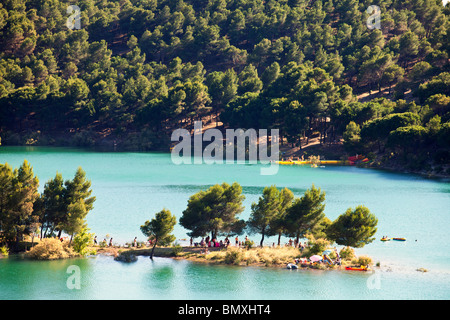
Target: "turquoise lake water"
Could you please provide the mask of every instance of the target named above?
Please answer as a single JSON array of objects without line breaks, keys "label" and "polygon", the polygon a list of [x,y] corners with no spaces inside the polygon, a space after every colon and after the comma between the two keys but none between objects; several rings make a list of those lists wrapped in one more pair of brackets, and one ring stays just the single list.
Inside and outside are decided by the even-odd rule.
[{"label": "turquoise lake water", "polygon": [[[293,270],[267,268],[212,266],[160,258],[151,261],[141,256],[136,263],[124,264],[102,256],[61,261],[29,261],[13,258],[0,260],[0,299],[446,299],[450,298],[450,182],[426,179],[418,176],[350,167],[311,168],[307,166],[280,166],[277,174],[272,176],[260,176],[260,165],[229,164],[217,165],[173,165],[169,154],[155,153],[114,153],[92,152],[73,149],[33,147],[0,147],[0,163],[7,163],[18,168],[25,158],[29,161],[40,180],[40,192],[47,180],[54,177],[58,170],[66,180],[72,178],[79,165],[85,170],[97,200],[88,216],[88,227],[102,240],[108,233],[118,245],[130,242],[137,236],[139,241],[145,240],[138,227],[153,217],[155,213],[166,207],[179,218],[186,207],[188,198],[198,191],[217,183],[238,181],[243,187],[245,211],[240,216],[246,220],[250,214],[251,203],[257,200],[265,186],[289,187],[297,197],[313,184],[326,192],[326,215],[332,221],[349,208],[364,204],[379,218],[377,240],[356,252],[370,256],[382,266],[369,273],[341,271]],[[67,282],[69,277],[68,266],[79,266],[81,278],[81,289],[68,289]],[[378,239],[384,235],[407,238],[406,242],[382,242]],[[181,244],[187,237],[185,229],[177,225],[174,233]],[[277,241],[274,236],[265,240],[268,246]],[[257,243],[260,239],[259,235],[248,235]],[[417,268],[426,268],[428,272],[418,272]]]}]

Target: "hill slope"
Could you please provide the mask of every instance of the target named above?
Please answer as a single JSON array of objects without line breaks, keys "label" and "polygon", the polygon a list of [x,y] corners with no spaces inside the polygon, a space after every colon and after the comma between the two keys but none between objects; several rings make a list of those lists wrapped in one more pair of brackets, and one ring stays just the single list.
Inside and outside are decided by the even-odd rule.
[{"label": "hill slope", "polygon": [[89,0],[79,1],[81,28],[72,30],[67,27],[69,1],[45,0],[5,0],[0,6],[0,134],[3,144],[75,145],[80,146],[113,145],[126,150],[142,150],[167,149],[171,131],[179,127],[192,127],[192,120],[217,118],[230,128],[278,128],[288,144],[299,145],[318,133],[323,144],[338,141],[344,136],[347,152],[374,153],[414,167],[444,167],[449,164],[450,76],[449,70],[450,6],[444,8],[440,0],[383,0],[376,3],[380,8],[380,29],[368,29],[367,21],[374,22],[374,15],[367,12],[373,1],[343,0],[142,0]]}]

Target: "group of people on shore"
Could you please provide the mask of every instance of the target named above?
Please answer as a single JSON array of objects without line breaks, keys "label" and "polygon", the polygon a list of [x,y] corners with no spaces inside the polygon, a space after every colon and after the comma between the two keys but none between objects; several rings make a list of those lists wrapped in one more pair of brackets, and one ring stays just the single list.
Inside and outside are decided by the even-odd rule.
[{"label": "group of people on shore", "polygon": [[95,236],[93,240],[94,241],[94,245],[99,245],[112,247],[113,245],[113,240],[112,236],[109,240],[109,244],[106,239],[105,237],[100,243],[99,243],[97,239],[97,236]]},{"label": "group of people on shore", "polygon": [[217,239],[216,238],[212,238],[212,240],[210,236],[205,237],[207,238],[203,237],[202,238],[200,242],[194,242],[193,238],[190,239],[190,246],[199,247],[204,247],[202,248],[209,247],[215,247],[226,248],[230,245],[230,241],[228,237],[228,236],[223,240],[217,241]]},{"label": "group of people on shore", "polygon": [[[200,242],[194,242],[194,238],[190,238],[190,246],[193,247],[210,247],[208,248],[215,247],[226,248],[230,246],[231,242],[228,236],[223,240],[217,241],[217,239],[208,236],[206,237],[202,237]],[[285,247],[293,247],[298,248],[302,251],[308,246],[307,241],[303,243],[300,241],[289,239],[289,241],[285,243]],[[243,241],[239,241],[239,236],[236,236],[234,240],[235,240],[235,247],[239,248],[246,247],[246,243],[251,240],[246,235]],[[273,241],[272,248],[276,246]]]},{"label": "group of people on shore", "polygon": [[301,241],[296,242],[298,241],[296,239],[292,240],[293,239],[289,239],[285,246],[290,247],[292,247],[299,248],[302,252],[304,248],[308,247],[308,246],[307,242],[302,243]]},{"label": "group of people on shore", "polygon": [[[281,160],[281,161],[286,162],[300,161],[304,161],[304,155],[300,156],[302,157],[296,156],[298,157],[293,157],[291,156],[287,158],[282,157]],[[319,158],[320,160],[320,156],[318,156]]]},{"label": "group of people on shore", "polygon": [[[218,242],[216,238],[212,238],[209,236],[205,237],[202,237],[200,242],[194,242],[193,238],[190,239],[190,246],[193,247],[200,247],[204,249],[200,253],[205,254],[209,253],[208,248],[228,248],[231,244],[231,242],[227,235],[224,240],[219,240]],[[247,235],[243,241],[240,241],[238,236],[236,236],[234,240],[235,240],[235,247],[240,248],[246,247],[248,244],[249,239]]]},{"label": "group of people on shore", "polygon": [[341,264],[341,258],[336,248],[334,248],[334,254],[335,252],[336,259],[332,260],[326,253],[322,254],[322,259],[318,261],[311,261],[310,259],[306,258],[298,258],[294,260],[295,265],[300,265],[303,267],[311,266],[317,264],[321,264],[336,265],[340,266]]},{"label": "group of people on shore", "polygon": [[[99,245],[105,247],[115,247],[118,245],[113,242],[113,237],[109,238],[109,241],[105,240],[107,239],[105,238],[100,242],[98,242],[97,237],[96,235],[93,240],[94,244],[95,245]],[[127,244],[123,247],[133,247],[137,248],[139,245],[137,239],[137,237],[135,237],[133,241],[130,245]],[[149,240],[143,245],[150,246],[154,243],[152,240]],[[118,246],[121,247],[121,245]]]}]

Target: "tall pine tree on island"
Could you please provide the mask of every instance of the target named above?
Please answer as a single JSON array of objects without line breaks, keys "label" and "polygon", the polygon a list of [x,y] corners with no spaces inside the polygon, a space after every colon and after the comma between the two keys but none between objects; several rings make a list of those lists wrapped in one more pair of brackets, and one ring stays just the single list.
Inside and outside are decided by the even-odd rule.
[{"label": "tall pine tree on island", "polygon": [[357,206],[355,209],[349,208],[345,213],[341,215],[327,228],[326,233],[328,238],[336,242],[337,244],[349,247],[360,248],[372,242],[375,238],[373,237],[378,229],[376,227],[379,220],[370,211],[366,206]]},{"label": "tall pine tree on island", "polygon": [[29,226],[36,221],[34,214],[33,207],[34,203],[39,196],[38,192],[39,180],[34,174],[33,169],[25,159],[19,169],[12,170],[8,164],[0,165],[0,180],[2,184],[0,195],[0,229],[7,242],[14,243],[13,247],[15,251],[19,250],[19,242],[23,240],[23,236],[30,233]]},{"label": "tall pine tree on island", "polygon": [[321,221],[325,216],[324,212],[325,206],[324,202],[325,200],[325,192],[322,192],[320,188],[316,188],[313,184],[310,189],[306,190],[303,196],[294,200],[293,204],[289,208],[286,216],[287,234],[296,238],[297,244],[300,238],[305,236],[307,232],[311,232]]},{"label": "tall pine tree on island", "polygon": [[277,217],[279,211],[280,203],[280,191],[274,186],[264,188],[262,197],[259,198],[258,202],[252,203],[251,208],[252,211],[249,219],[247,222],[247,227],[251,233],[257,233],[261,234],[260,246],[263,247],[264,238],[270,230],[270,226]]},{"label": "tall pine tree on island", "polygon": [[140,228],[142,232],[153,244],[152,250],[150,255],[150,259],[153,259],[154,252],[156,245],[168,245],[175,241],[176,237],[172,234],[174,227],[176,223],[176,217],[172,215],[170,211],[166,209],[164,209],[156,214],[155,217],[151,221],[147,220]]},{"label": "tall pine tree on island", "polygon": [[204,191],[200,191],[189,198],[187,207],[183,212],[180,223],[185,229],[192,230],[187,234],[191,237],[203,237],[210,234],[212,239],[216,238],[221,234],[237,234],[241,233],[245,225],[244,221],[238,219],[238,215],[244,210],[242,203],[245,197],[242,193],[242,187],[236,182],[231,185],[224,183],[215,185]]}]

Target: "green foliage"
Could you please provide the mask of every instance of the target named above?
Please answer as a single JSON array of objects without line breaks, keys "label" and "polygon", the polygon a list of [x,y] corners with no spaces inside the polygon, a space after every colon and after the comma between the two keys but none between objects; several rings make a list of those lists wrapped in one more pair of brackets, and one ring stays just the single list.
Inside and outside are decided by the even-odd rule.
[{"label": "green foliage", "polygon": [[355,257],[355,253],[353,248],[349,247],[345,247],[341,249],[339,253],[340,258],[344,260],[351,260]]},{"label": "green foliage", "polygon": [[8,257],[9,255],[9,249],[6,245],[2,245],[4,246],[0,247],[0,254],[5,257]]},{"label": "green foliage", "polygon": [[[392,75],[396,63],[405,64],[422,63],[426,57],[432,67],[437,66],[439,54],[445,54],[445,31],[448,26],[448,19],[441,6],[431,2],[421,2],[406,6],[396,1],[382,1],[383,18],[387,23],[383,30],[368,30],[363,19],[364,3],[357,1],[345,1],[339,4],[317,2],[311,9],[307,1],[269,2],[258,0],[251,3],[237,1],[221,2],[210,0],[200,5],[194,1],[189,0],[174,4],[167,0],[155,2],[131,2],[124,6],[111,1],[95,1],[90,5],[82,5],[82,29],[71,31],[65,27],[67,16],[65,10],[70,1],[36,3],[28,2],[18,6],[2,6],[1,40],[4,45],[2,72],[2,85],[8,96],[25,84],[35,87],[48,86],[50,78],[57,79],[64,85],[49,95],[39,95],[52,105],[45,112],[61,99],[73,97],[73,92],[62,90],[66,83],[85,83],[90,90],[77,91],[85,102],[72,101],[68,109],[90,103],[97,106],[97,111],[105,107],[97,102],[110,102],[118,107],[118,115],[108,115],[117,123],[126,113],[135,114],[139,108],[122,99],[126,94],[125,82],[134,81],[144,75],[151,84],[163,76],[171,87],[178,81],[203,81],[201,74],[182,71],[200,63],[208,74],[215,72],[225,73],[233,69],[239,73],[239,87],[231,90],[242,93],[260,91],[259,73],[267,89],[277,79],[281,69],[290,63],[302,64],[307,61],[324,70],[336,81],[342,81],[342,75],[359,76],[359,84],[398,78]],[[110,90],[100,92],[96,90],[102,81],[109,82]],[[213,105],[226,104],[219,93]],[[102,115],[97,113],[93,118],[81,120],[85,125]],[[147,89],[139,88],[136,93],[140,96]],[[143,106],[150,100],[140,100]],[[351,83],[351,77],[344,78]],[[386,44],[384,38],[391,39]],[[15,58],[28,58],[20,61]],[[75,114],[70,111],[67,117]]]},{"label": "green foliage", "polygon": [[32,259],[43,260],[50,260],[71,258],[77,256],[77,252],[76,254],[71,247],[69,247],[67,242],[62,242],[58,239],[54,238],[47,238],[43,239],[26,254]]},{"label": "green foliage", "polygon": [[44,238],[47,233],[52,234],[57,230],[59,234],[63,231],[72,236],[81,231],[86,224],[85,219],[87,215],[93,208],[93,204],[96,199],[92,194],[91,186],[91,182],[86,179],[86,174],[80,166],[76,172],[73,180],[67,180],[63,183],[63,178],[61,174],[57,173],[54,179],[50,179],[44,186],[44,190],[37,202],[37,212],[39,212],[43,230]]},{"label": "green foliage", "polygon": [[230,185],[225,183],[212,186],[208,190],[199,192],[191,196],[188,201],[188,206],[183,212],[180,223],[185,229],[192,230],[187,234],[191,237],[201,237],[211,233],[212,239],[218,237],[219,233],[230,234],[236,233],[238,234],[242,232],[242,221],[238,220],[237,215],[241,213],[244,209],[242,203],[245,197],[242,194],[242,188],[237,182]]},{"label": "green foliage", "polygon": [[336,242],[337,244],[356,248],[360,248],[367,244],[371,243],[375,238],[373,237],[377,230],[376,226],[378,222],[377,218],[371,213],[369,209],[364,206],[358,206],[353,210],[350,208],[343,214],[338,217],[328,228],[326,232],[329,239]]},{"label": "green foliage", "polygon": [[429,81],[421,84],[415,94],[417,95],[422,102],[427,101],[425,100],[434,95],[439,94],[450,96],[450,72],[443,72],[438,75],[434,77]]},{"label": "green foliage", "polygon": [[343,135],[344,141],[344,145],[347,150],[352,151],[357,150],[361,148],[360,142],[361,138],[360,134],[361,130],[359,125],[352,121],[346,126],[346,129]]},{"label": "green foliage", "polygon": [[34,239],[34,235],[40,228],[42,237],[53,236],[58,232],[58,239],[63,231],[72,236],[81,231],[86,224],[85,218],[88,212],[92,210],[95,197],[91,197],[90,182],[86,180],[84,171],[79,167],[73,180],[69,180],[64,183],[61,174],[57,173],[54,179],[49,180],[45,185],[42,194],[37,193],[39,181],[29,163],[25,160],[19,169],[13,169],[7,164],[0,164],[0,182],[2,186],[0,194],[0,230],[8,245],[17,250],[19,242],[23,240],[23,235],[31,235]]},{"label": "green foliage", "polygon": [[373,261],[370,257],[366,256],[360,256],[356,259],[352,260],[352,262],[354,265],[361,266],[367,266],[372,264],[373,262]]},{"label": "green foliage", "polygon": [[258,203],[253,203],[251,207],[252,211],[249,219],[247,223],[250,232],[256,232],[261,234],[262,236],[260,244],[261,248],[263,246],[264,238],[269,229],[271,224],[277,217],[280,205],[279,201],[280,197],[280,193],[275,186],[274,186],[264,188],[262,197],[260,197]]},{"label": "green foliage", "polygon": [[183,251],[183,247],[181,245],[177,244],[174,247],[173,245],[172,251],[172,255],[175,256],[179,256]]},{"label": "green foliage", "polygon": [[245,240],[247,241],[244,241],[243,245],[247,250],[250,249],[254,246],[254,241],[249,240]]},{"label": "green foliage", "polygon": [[19,242],[22,241],[24,235],[30,234],[29,226],[37,220],[33,209],[33,205],[39,195],[38,190],[39,180],[34,174],[33,170],[29,163],[25,160],[19,168],[14,170],[7,164],[0,164],[0,180],[1,184],[0,201],[0,231],[2,231],[2,235],[9,244],[14,243],[14,247],[17,251]]},{"label": "green foliage", "polygon": [[324,214],[325,204],[324,205],[325,197],[325,193],[319,188],[317,188],[313,185],[310,189],[306,190],[303,196],[294,200],[291,206],[287,209],[286,222],[287,234],[296,237],[297,243],[301,237],[304,237],[308,231],[310,232],[317,227],[317,226],[325,216]]},{"label": "green foliage", "polygon": [[271,235],[278,235],[278,245],[282,244],[281,243],[281,237],[286,231],[287,227],[286,218],[287,210],[292,204],[294,197],[293,192],[287,188],[283,188],[279,193],[279,205],[277,215],[271,220],[270,225],[270,231],[269,231]]},{"label": "green foliage", "polygon": [[157,213],[151,221],[147,220],[140,228],[143,234],[147,236],[149,240],[154,241],[154,245],[150,257],[152,260],[154,251],[156,245],[168,245],[175,241],[175,236],[171,234],[173,230],[176,223],[176,217],[172,215],[169,210],[164,209]]},{"label": "green foliage", "polygon": [[[368,2],[359,0],[333,1],[265,1],[261,0],[243,1],[191,0],[177,1],[126,1],[96,0],[80,3],[82,29],[69,30],[66,26],[68,1],[9,1],[0,6],[0,128],[3,144],[71,145],[92,147],[113,140],[115,148],[125,150],[167,150],[170,143],[168,137],[175,127],[190,127],[194,119],[213,120],[233,128],[278,128],[283,138],[294,146],[304,144],[316,131],[320,133],[320,143],[338,141],[345,135],[347,151],[371,151],[375,145],[381,153],[403,154],[396,149],[385,145],[390,132],[398,128],[413,125],[425,126],[433,116],[440,115],[443,124],[450,120],[449,105],[449,9],[443,7],[440,1],[378,1],[382,14],[382,30],[369,30],[366,25]],[[390,115],[415,112],[421,121],[390,127],[376,128],[366,136],[372,122]],[[427,160],[433,162],[437,155],[449,152],[434,135],[420,147]],[[385,98],[372,100],[375,89],[381,92],[387,87],[395,92]],[[409,90],[421,105],[405,103],[404,98],[410,100]],[[356,129],[352,122],[361,129],[361,144],[357,143]],[[368,101],[360,102],[355,94],[367,94]]]},{"label": "green foliage", "polygon": [[241,250],[232,248],[233,249],[227,250],[224,260],[224,262],[227,264],[233,264],[238,265],[242,260],[244,258],[243,253]]},{"label": "green foliage", "polygon": [[88,232],[90,230],[86,228],[82,228],[73,239],[73,245],[72,243],[73,249],[74,251],[83,256],[90,254],[90,252],[87,247],[93,244],[93,239],[94,235],[93,234]]},{"label": "green foliage", "polygon": [[415,125],[416,126],[401,127],[394,130],[390,132],[388,139],[388,144],[393,147],[403,148],[405,150],[410,149],[420,148],[422,143],[423,143],[428,132],[424,127]]},{"label": "green foliage", "polygon": [[318,238],[318,239],[313,238],[309,240],[308,256],[309,255],[320,255],[327,249],[331,242],[326,239],[322,238]]}]

